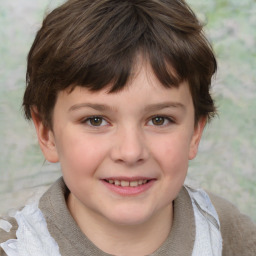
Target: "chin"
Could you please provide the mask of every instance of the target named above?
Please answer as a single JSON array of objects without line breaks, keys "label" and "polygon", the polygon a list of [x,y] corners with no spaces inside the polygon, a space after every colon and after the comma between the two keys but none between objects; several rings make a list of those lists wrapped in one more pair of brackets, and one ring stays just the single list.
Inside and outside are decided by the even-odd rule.
[{"label": "chin", "polygon": [[122,210],[117,211],[110,216],[108,217],[109,221],[113,223],[113,224],[125,226],[132,226],[141,225],[147,222],[151,217],[153,215],[144,211],[141,211],[137,209],[132,210],[130,209],[125,209],[127,210],[122,209]]}]

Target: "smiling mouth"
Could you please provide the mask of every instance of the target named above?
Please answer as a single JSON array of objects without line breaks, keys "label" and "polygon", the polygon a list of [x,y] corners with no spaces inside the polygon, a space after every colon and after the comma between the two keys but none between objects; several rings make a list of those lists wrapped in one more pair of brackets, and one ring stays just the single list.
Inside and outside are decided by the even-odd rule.
[{"label": "smiling mouth", "polygon": [[121,180],[115,180],[111,179],[109,180],[105,179],[104,181],[110,184],[121,187],[138,187],[143,185],[149,182],[151,180],[137,180],[133,181]]}]

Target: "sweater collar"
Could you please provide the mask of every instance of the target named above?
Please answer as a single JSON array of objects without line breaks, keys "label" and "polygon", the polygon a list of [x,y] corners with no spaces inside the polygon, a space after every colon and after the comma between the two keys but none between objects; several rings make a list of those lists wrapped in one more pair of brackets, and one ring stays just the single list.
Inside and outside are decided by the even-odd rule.
[{"label": "sweater collar", "polygon": [[[60,248],[61,255],[77,255],[106,256],[110,254],[105,253],[95,246],[82,232],[71,215],[66,204],[66,199],[69,193],[69,191],[62,178],[59,178],[41,198],[39,203],[39,207],[43,213],[48,225],[49,232],[58,244]],[[172,228],[165,242],[151,255],[153,256],[162,255],[160,256],[169,255],[180,255],[189,256],[192,254],[195,237],[195,222],[191,200],[186,190],[183,186],[174,202],[174,216]]]}]

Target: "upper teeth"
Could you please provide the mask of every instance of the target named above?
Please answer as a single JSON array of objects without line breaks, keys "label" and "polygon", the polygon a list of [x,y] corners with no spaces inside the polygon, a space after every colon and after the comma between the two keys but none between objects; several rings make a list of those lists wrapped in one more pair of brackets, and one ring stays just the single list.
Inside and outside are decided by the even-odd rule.
[{"label": "upper teeth", "polygon": [[117,186],[127,187],[131,186],[129,187],[134,187],[147,183],[147,180],[141,180],[133,181],[117,180],[106,180],[111,184],[113,184]]}]

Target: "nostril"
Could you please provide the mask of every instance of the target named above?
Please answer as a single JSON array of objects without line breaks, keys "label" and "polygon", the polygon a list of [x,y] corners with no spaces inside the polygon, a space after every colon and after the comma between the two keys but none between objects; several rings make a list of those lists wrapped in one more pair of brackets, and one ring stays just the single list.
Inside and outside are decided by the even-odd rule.
[{"label": "nostril", "polygon": [[145,161],[146,160],[142,158],[136,159],[129,159],[125,158],[127,159],[116,159],[115,161],[116,163],[125,164],[130,166],[135,165],[139,165],[144,163]]}]

